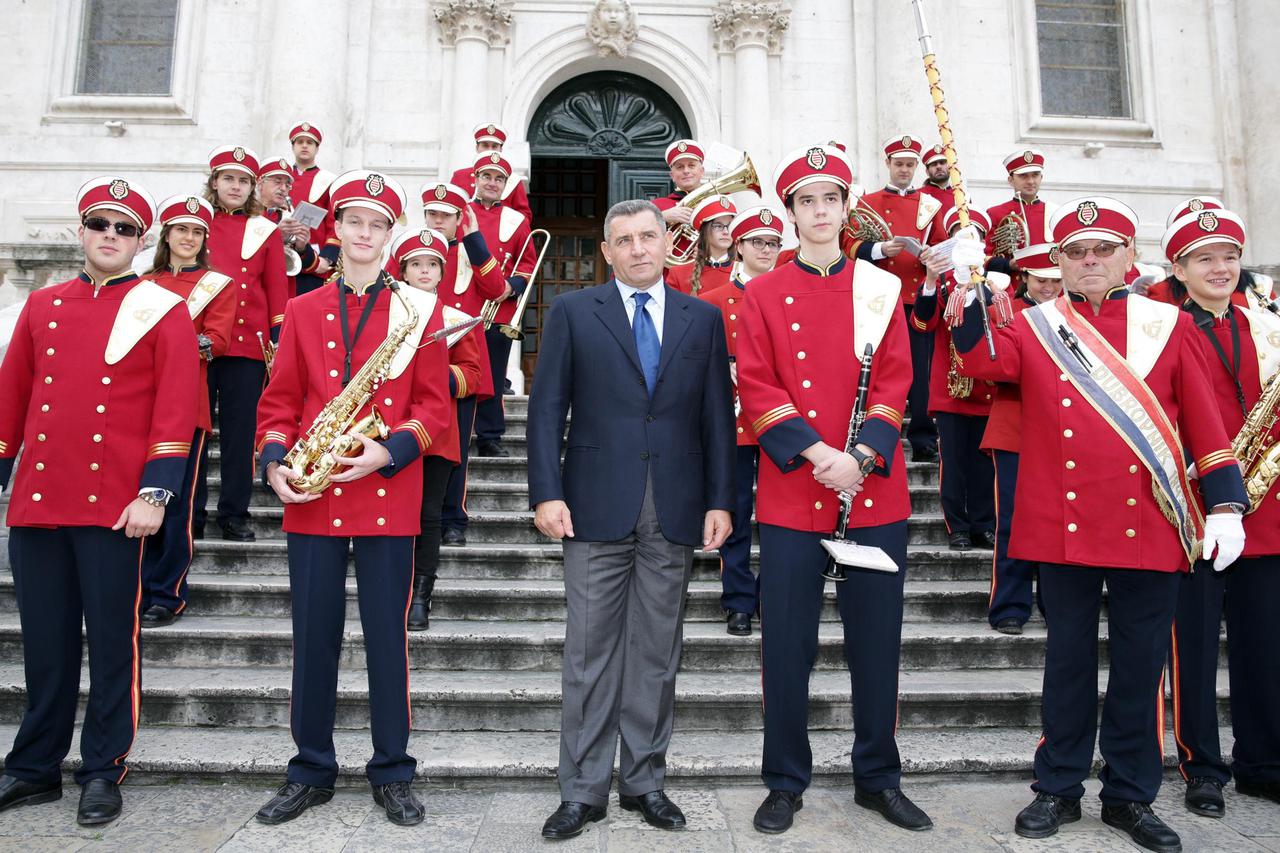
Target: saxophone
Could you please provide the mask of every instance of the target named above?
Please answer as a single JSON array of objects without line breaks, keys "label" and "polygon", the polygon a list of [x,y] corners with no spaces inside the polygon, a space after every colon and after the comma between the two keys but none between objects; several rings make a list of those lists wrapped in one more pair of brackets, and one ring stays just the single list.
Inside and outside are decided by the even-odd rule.
[{"label": "saxophone", "polygon": [[1255,511],[1280,477],[1280,443],[1270,437],[1271,430],[1280,418],[1280,372],[1266,381],[1258,400],[1248,414],[1239,432],[1232,442],[1231,449],[1244,471],[1244,481],[1250,504],[1245,514]]},{"label": "saxophone", "polygon": [[400,283],[388,277],[387,288],[406,310],[407,316],[404,322],[390,329],[384,340],[341,392],[324,406],[307,431],[287,454],[283,464],[302,473],[302,477],[288,481],[298,492],[321,493],[330,485],[330,476],[342,469],[341,457],[348,456],[361,445],[352,433],[359,433],[376,440],[388,438],[389,430],[376,406],[363,418],[356,422],[356,416],[372,398],[375,391],[385,381],[394,357],[418,323],[418,311],[400,293]]},{"label": "saxophone", "polygon": [[974,379],[959,374],[959,361],[957,351],[953,341],[949,345],[949,366],[946,379],[948,395],[952,398],[959,399],[969,397],[973,390]]}]

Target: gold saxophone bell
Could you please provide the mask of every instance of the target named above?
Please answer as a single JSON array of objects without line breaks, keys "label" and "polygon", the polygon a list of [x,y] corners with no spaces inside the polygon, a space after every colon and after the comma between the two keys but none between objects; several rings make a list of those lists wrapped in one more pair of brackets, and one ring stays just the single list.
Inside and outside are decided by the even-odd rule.
[{"label": "gold saxophone bell", "polygon": [[[692,210],[704,201],[718,195],[728,195],[739,191],[761,192],[759,176],[749,156],[744,151],[742,160],[732,169],[716,180],[707,182],[696,188],[679,201],[676,206]],[[699,234],[688,224],[676,223],[669,226],[668,230],[671,240],[671,247],[666,256],[666,266],[671,267],[686,265],[693,262]]]}]

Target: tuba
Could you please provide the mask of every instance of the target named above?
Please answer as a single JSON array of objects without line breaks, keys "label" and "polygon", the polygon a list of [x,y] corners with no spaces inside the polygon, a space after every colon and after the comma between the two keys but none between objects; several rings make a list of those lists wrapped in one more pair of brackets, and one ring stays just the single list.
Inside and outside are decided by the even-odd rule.
[{"label": "tuba", "polygon": [[1231,449],[1244,472],[1244,480],[1249,502],[1247,513],[1255,511],[1280,477],[1280,444],[1269,435],[1280,417],[1280,373],[1272,375],[1265,384],[1258,400],[1248,414],[1239,432],[1233,440]]},{"label": "tuba", "polygon": [[[678,202],[676,206],[692,209],[704,201],[718,195],[728,195],[739,191],[761,192],[759,175],[749,157],[744,151],[742,160],[732,169],[716,180],[707,182],[696,188]],[[693,262],[699,234],[689,225],[681,222],[670,225],[668,233],[671,238],[671,247],[665,260],[668,267],[682,266]]]}]

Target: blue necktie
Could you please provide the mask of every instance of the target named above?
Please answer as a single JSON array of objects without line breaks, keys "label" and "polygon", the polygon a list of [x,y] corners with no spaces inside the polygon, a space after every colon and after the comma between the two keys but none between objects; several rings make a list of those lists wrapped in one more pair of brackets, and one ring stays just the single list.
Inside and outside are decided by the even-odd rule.
[{"label": "blue necktie", "polygon": [[656,384],[660,355],[660,344],[654,323],[645,308],[646,304],[652,298],[648,293],[638,292],[633,295],[636,305],[633,323],[634,338],[650,397],[652,398]]}]

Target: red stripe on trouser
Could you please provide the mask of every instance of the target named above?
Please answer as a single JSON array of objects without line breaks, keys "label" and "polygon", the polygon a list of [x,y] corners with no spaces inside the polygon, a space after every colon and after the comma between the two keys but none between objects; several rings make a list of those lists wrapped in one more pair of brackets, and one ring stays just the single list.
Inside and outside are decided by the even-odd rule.
[{"label": "red stripe on trouser", "polygon": [[[136,581],[135,602],[133,608],[133,624],[131,638],[132,657],[130,695],[132,732],[129,745],[125,752],[112,761],[114,765],[121,766],[129,754],[136,739],[140,713],[140,651],[139,647],[140,625],[140,609],[142,598],[142,564],[145,538],[138,538],[138,555]],[[121,784],[128,772],[128,766],[122,766],[122,771],[115,784]]]},{"label": "red stripe on trouser", "polygon": [[[197,488],[193,482],[186,510],[186,535],[188,559],[187,563],[170,592],[173,597],[178,598],[178,592],[189,571],[194,555],[194,542],[192,526],[194,505]],[[193,447],[191,451],[196,459],[199,459],[207,439],[207,434],[202,430],[198,430],[198,441]],[[175,613],[184,612],[187,602],[182,600]],[[198,463],[192,470],[193,478],[198,472]]]},{"label": "red stripe on trouser", "polygon": [[406,600],[402,622],[404,633],[405,686],[406,711],[410,730],[412,729],[412,713],[410,689],[410,672],[408,643],[409,637],[407,627],[407,615],[412,603],[414,584],[415,578],[413,573],[416,556],[416,549],[413,549],[413,537],[409,537],[411,550],[410,561],[411,570],[408,594]]},{"label": "red stripe on trouser", "polygon": [[[1170,667],[1173,722],[1173,730],[1179,755],[1179,772],[1186,778],[1186,773],[1181,765],[1185,762],[1191,761],[1193,757],[1192,751],[1182,740],[1180,730],[1182,723],[1180,662],[1176,621],[1171,628],[1171,663]],[[1161,716],[1160,725],[1163,729],[1163,716]]]}]

